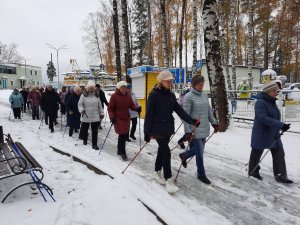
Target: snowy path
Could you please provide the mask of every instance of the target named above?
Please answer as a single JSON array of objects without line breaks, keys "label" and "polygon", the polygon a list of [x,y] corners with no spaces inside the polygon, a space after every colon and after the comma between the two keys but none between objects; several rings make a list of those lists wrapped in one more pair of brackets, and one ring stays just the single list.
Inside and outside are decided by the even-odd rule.
[{"label": "snowy path", "polygon": [[[54,186],[55,195],[59,198],[61,203],[50,205],[51,212],[47,214],[47,211],[40,200],[38,195],[33,197],[34,203],[41,208],[42,215],[46,214],[50,222],[43,224],[91,224],[95,221],[103,219],[104,214],[94,216],[102,210],[109,214],[109,208],[115,208],[123,195],[130,199],[131,207],[141,213],[141,219],[149,222],[138,223],[133,219],[131,212],[123,212],[125,217],[125,224],[154,224],[158,221],[142,206],[133,201],[132,194],[137,198],[141,198],[145,202],[169,224],[267,224],[300,224],[300,185],[300,165],[300,155],[299,151],[300,141],[299,135],[293,134],[286,134],[283,138],[286,148],[286,157],[289,176],[297,183],[290,186],[277,184],[272,176],[272,164],[270,154],[265,158],[262,167],[263,182],[247,178],[247,174],[245,165],[249,156],[249,141],[250,129],[236,127],[223,134],[215,134],[206,145],[205,162],[207,174],[214,186],[207,186],[199,182],[196,177],[195,159],[190,163],[187,169],[183,168],[178,179],[179,192],[173,196],[167,194],[163,187],[152,180],[153,169],[157,148],[157,144],[153,141],[145,148],[125,174],[120,174],[127,164],[122,162],[116,154],[116,136],[113,129],[106,143],[103,154],[99,157],[98,152],[82,145],[81,140],[75,148],[77,136],[70,138],[66,135],[64,139],[58,125],[53,135],[45,126],[38,130],[39,121],[31,121],[29,115],[25,115],[25,121],[13,122],[8,121],[9,109],[7,104],[0,96],[0,124],[4,126],[5,132],[11,132],[13,137],[19,138],[24,145],[33,150],[33,154],[47,170],[45,179],[50,186]],[[106,176],[96,175],[79,164],[75,163],[65,156],[59,155],[49,148],[50,144],[60,147],[77,155],[92,163],[100,169],[110,174],[116,179],[112,180]],[[29,197],[16,195],[17,200],[12,204],[7,204],[6,209],[0,208],[0,212],[19,209]],[[173,175],[175,175],[180,163],[178,156],[181,150],[177,148],[172,153],[172,161]],[[139,151],[138,142],[127,143],[127,152],[130,159]],[[111,200],[116,204],[109,204],[103,195],[111,195],[108,190],[118,188],[116,198],[110,196]],[[108,129],[107,124],[104,130],[99,132],[99,143],[101,145]],[[170,147],[172,148],[181,135],[182,131],[174,137]],[[97,193],[98,202],[92,199],[91,193]],[[120,206],[115,209],[119,214],[124,209]],[[108,220],[107,224],[115,224],[117,218],[113,222]],[[26,215],[21,212],[19,218]],[[88,218],[84,222],[81,218]],[[103,198],[103,204],[99,203]],[[23,127],[27,128],[25,133]]]}]

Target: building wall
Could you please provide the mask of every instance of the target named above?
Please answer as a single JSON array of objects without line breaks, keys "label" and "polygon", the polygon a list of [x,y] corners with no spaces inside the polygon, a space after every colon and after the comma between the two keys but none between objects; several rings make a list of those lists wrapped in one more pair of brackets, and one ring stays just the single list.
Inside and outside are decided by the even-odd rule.
[{"label": "building wall", "polygon": [[23,64],[0,64],[1,65],[9,66],[11,67],[15,67],[16,69],[16,74],[0,73],[0,89],[3,89],[3,81],[7,76],[6,83],[6,89],[21,88],[21,81],[19,78],[25,77],[26,78],[25,82],[25,86],[37,85],[38,86],[42,85],[42,80],[41,67],[26,65],[26,74],[25,71],[25,65]]}]

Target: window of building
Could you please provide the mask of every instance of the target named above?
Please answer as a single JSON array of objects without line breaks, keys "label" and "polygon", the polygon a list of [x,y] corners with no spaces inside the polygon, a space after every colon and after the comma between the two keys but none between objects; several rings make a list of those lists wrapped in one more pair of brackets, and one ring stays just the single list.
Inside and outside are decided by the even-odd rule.
[{"label": "window of building", "polygon": [[7,66],[1,65],[0,66],[0,73],[7,74],[16,74],[16,67]]},{"label": "window of building", "polygon": [[14,87],[14,81],[10,81],[12,87],[13,85]]},{"label": "window of building", "polygon": [[31,69],[30,72],[31,76],[33,74]]},{"label": "window of building", "polygon": [[38,80],[37,83],[38,87],[40,84],[40,82]]},{"label": "window of building", "polygon": [[0,87],[2,85],[2,81],[0,79]]},{"label": "window of building", "polygon": [[35,75],[37,76],[37,71],[35,71]]},{"label": "window of building", "polygon": [[35,81],[32,81],[32,84],[35,85]]}]

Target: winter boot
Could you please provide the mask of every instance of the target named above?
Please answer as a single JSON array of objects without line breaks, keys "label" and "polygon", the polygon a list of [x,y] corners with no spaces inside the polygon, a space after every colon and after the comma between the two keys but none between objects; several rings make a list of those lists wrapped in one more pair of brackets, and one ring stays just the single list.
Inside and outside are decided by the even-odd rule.
[{"label": "winter boot", "polygon": [[73,132],[70,128],[69,133],[69,137],[72,137],[73,133]]},{"label": "winter boot", "polygon": [[168,178],[170,179],[167,179],[165,184],[167,192],[170,194],[173,194],[179,190],[179,189],[175,184],[173,179],[172,178]]},{"label": "winter boot", "polygon": [[181,149],[185,149],[185,145],[183,141],[181,139],[178,141],[178,145],[179,145]]},{"label": "winter boot", "polygon": [[94,145],[91,147],[95,150],[99,150],[99,147],[96,145]]},{"label": "winter boot", "polygon": [[127,161],[128,159],[127,155],[125,154],[121,154],[121,157],[123,161]]},{"label": "winter boot", "polygon": [[198,174],[198,179],[202,182],[209,185],[210,184],[211,184],[210,180],[204,175],[205,176],[199,176]]},{"label": "winter boot", "polygon": [[291,184],[293,183],[293,181],[289,179],[285,176],[281,174],[280,174],[276,176],[275,179],[278,183],[282,183]]},{"label": "winter boot", "polygon": [[159,183],[160,184],[165,185],[165,179],[162,177],[161,172],[162,171],[155,171],[153,178],[153,179]]},{"label": "winter boot", "polygon": [[84,140],[83,143],[83,145],[87,145],[87,140]]},{"label": "winter boot", "polygon": [[179,156],[181,160],[182,166],[185,168],[187,168],[187,161],[185,160],[187,160],[183,155],[183,153],[179,154]]},{"label": "winter boot", "polygon": [[136,137],[134,135],[130,135],[130,138],[134,140],[136,140]]},{"label": "winter boot", "polygon": [[255,178],[259,180],[263,180],[263,179],[262,175],[261,177],[259,173],[251,175]]},{"label": "winter boot", "polygon": [[51,132],[52,133],[54,133],[54,129],[52,127]]},{"label": "winter boot", "polygon": [[127,142],[131,142],[131,141],[128,137],[126,140]]}]

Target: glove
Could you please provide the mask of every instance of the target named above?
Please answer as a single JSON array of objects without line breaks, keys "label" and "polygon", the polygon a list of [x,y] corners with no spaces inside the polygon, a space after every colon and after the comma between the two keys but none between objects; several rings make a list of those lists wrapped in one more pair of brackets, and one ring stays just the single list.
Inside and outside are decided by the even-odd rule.
[{"label": "glove", "polygon": [[85,114],[85,110],[82,110],[81,113],[83,116]]},{"label": "glove", "polygon": [[200,120],[198,119],[193,119],[194,126],[199,127],[200,123]]},{"label": "glove", "polygon": [[139,107],[137,107],[136,111],[140,114],[142,111],[142,109],[140,105]]},{"label": "glove", "polygon": [[149,143],[151,139],[151,135],[147,134],[145,134],[144,138],[145,142]]},{"label": "glove", "polygon": [[101,121],[104,117],[104,115],[100,115],[100,119]]},{"label": "glove", "polygon": [[290,129],[290,125],[292,124],[284,124],[281,129],[282,129],[283,132],[285,132]]},{"label": "glove", "polygon": [[111,118],[110,120],[113,125],[116,121],[116,119],[115,118]]},{"label": "glove", "polygon": [[214,124],[212,125],[214,129],[215,134],[216,133],[218,133],[220,128],[219,129],[219,125],[218,124]]},{"label": "glove", "polygon": [[69,114],[72,115],[73,113],[73,111],[69,111]]},{"label": "glove", "polygon": [[186,133],[185,136],[185,141],[190,141],[191,140],[193,136],[192,133]]}]

